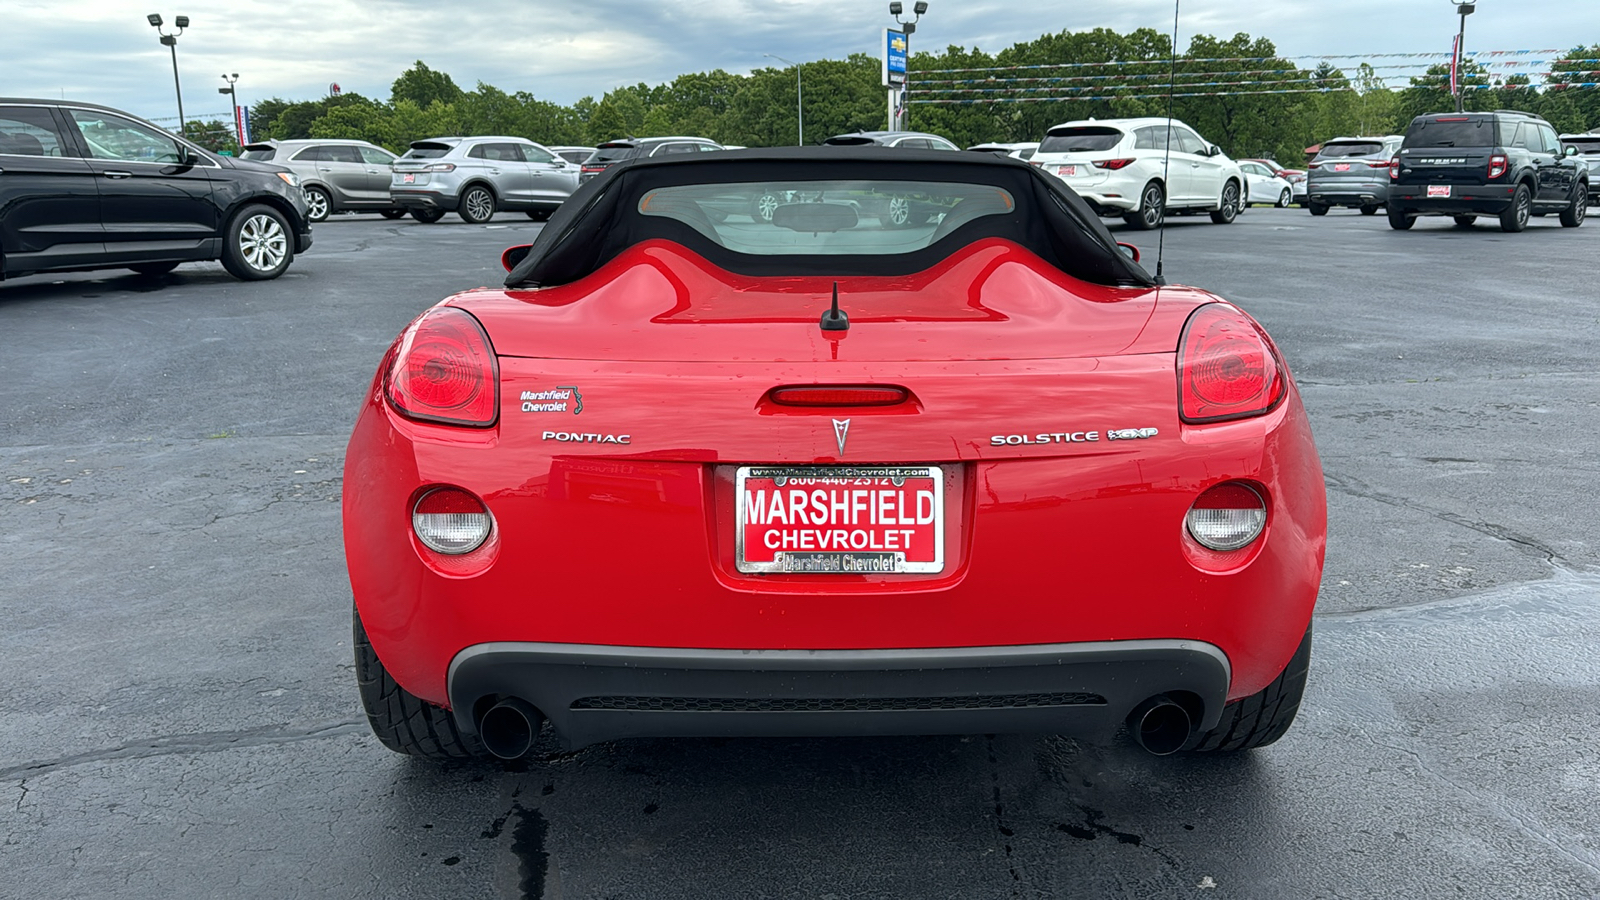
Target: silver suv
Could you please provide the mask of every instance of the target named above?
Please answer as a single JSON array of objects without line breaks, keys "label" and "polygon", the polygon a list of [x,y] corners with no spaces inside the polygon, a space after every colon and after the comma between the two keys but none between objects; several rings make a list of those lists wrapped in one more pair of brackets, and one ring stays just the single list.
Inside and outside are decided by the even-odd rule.
[{"label": "silver suv", "polygon": [[241,158],[274,163],[287,167],[297,175],[306,198],[311,222],[322,222],[335,212],[358,211],[376,211],[390,219],[405,215],[405,210],[396,207],[390,197],[390,166],[397,157],[386,150],[364,141],[335,139],[305,140],[268,141],[246,144],[241,154]]},{"label": "silver suv", "polygon": [[1324,143],[1310,164],[1308,172],[1306,206],[1313,216],[1323,216],[1334,206],[1357,208],[1365,215],[1374,215],[1386,205],[1389,193],[1391,165],[1401,146],[1403,135],[1338,138]]},{"label": "silver suv", "polygon": [[527,139],[501,136],[445,137],[413,142],[409,151],[393,164],[390,193],[394,205],[405,208],[417,222],[435,223],[450,210],[472,225],[489,221],[497,210],[521,210],[534,220],[546,218],[577,188],[580,167]]}]

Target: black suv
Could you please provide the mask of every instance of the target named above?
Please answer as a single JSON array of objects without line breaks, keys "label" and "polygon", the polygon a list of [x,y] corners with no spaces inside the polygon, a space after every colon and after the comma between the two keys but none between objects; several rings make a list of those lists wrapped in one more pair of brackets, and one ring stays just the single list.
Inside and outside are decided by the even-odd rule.
[{"label": "black suv", "polygon": [[629,138],[610,141],[601,144],[591,156],[581,164],[580,183],[585,183],[615,164],[635,158],[654,158],[680,154],[691,154],[700,152],[722,150],[722,145],[708,139],[695,137],[655,137],[646,139]]},{"label": "black suv", "polygon": [[1450,215],[1460,227],[1471,226],[1479,215],[1497,216],[1503,232],[1522,232],[1530,217],[1558,213],[1564,227],[1581,226],[1588,206],[1590,167],[1573,149],[1563,151],[1554,128],[1537,115],[1509,110],[1480,113],[1444,113],[1419,116],[1411,122],[1393,166],[1387,211],[1390,225],[1397,230],[1410,229],[1419,215]]},{"label": "black suv", "polygon": [[124,268],[148,275],[162,274],[187,261],[220,260],[231,274],[245,280],[271,279],[285,272],[294,256],[312,245],[305,200],[295,175],[280,166],[213,155],[147,122],[109,108],[86,103],[0,98],[0,279],[40,272]]}]

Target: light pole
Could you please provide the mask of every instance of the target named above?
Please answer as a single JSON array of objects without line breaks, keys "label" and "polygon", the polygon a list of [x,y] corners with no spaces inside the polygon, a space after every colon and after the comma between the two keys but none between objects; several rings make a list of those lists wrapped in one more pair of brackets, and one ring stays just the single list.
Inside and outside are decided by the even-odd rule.
[{"label": "light pole", "polygon": [[803,91],[800,64],[776,55],[768,53],[763,55],[795,67],[797,75],[797,146],[803,146]]},{"label": "light pole", "polygon": [[227,83],[229,87],[217,89],[219,93],[229,95],[232,103],[234,124],[235,124],[238,145],[242,154],[244,143],[244,136],[242,130],[242,122],[239,116],[239,108],[236,95],[235,85],[239,77],[238,73],[220,75]]},{"label": "light pole", "polygon": [[1460,26],[1456,49],[1455,66],[1457,83],[1456,88],[1456,113],[1464,112],[1464,98],[1466,82],[1464,67],[1464,30],[1466,17],[1475,11],[1475,0],[1452,0],[1460,17]]},{"label": "light pole", "polygon": [[185,125],[176,56],[176,48],[177,38],[190,24],[189,16],[176,16],[174,21],[177,28],[175,33],[169,34],[162,30],[163,20],[159,14],[151,14],[147,16],[148,23],[157,29],[160,36],[160,43],[169,47],[171,52],[180,124],[179,135],[183,134],[185,130]]},{"label": "light pole", "polygon": [[[907,69],[901,88],[902,93],[908,97],[909,85],[909,62],[910,58],[909,39],[916,29],[917,22],[927,12],[928,4],[925,0],[918,0],[913,5],[913,17],[908,21],[902,19],[903,7],[902,2],[889,2],[889,11],[906,37],[907,45],[906,51]],[[904,130],[908,119],[908,102],[899,105],[899,114],[891,124],[892,130]]]}]

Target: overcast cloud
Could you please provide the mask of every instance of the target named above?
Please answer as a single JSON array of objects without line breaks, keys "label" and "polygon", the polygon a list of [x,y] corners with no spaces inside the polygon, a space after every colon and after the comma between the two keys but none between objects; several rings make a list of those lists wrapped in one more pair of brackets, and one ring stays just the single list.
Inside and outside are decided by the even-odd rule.
[{"label": "overcast cloud", "polygon": [[[417,58],[449,73],[466,89],[483,82],[565,104],[627,83],[667,81],[684,72],[721,68],[740,74],[772,63],[763,52],[802,61],[876,50],[881,28],[891,22],[879,0],[478,0],[450,3],[420,0],[66,0],[5,0],[0,37],[0,95],[70,98],[100,102],[152,117],[174,116],[170,60],[144,16],[188,14],[194,22],[178,44],[187,112],[192,116],[228,110],[218,73],[238,71],[241,102],[275,96],[302,100],[322,95],[330,83],[384,100],[391,81]],[[1239,31],[1270,38],[1284,55],[1448,51],[1457,20],[1448,0],[1184,0],[1179,46],[1198,32],[1227,37]],[[914,48],[957,44],[993,52],[1017,41],[1060,30],[1172,28],[1172,0],[1089,2],[991,0],[934,0],[913,41]],[[1468,23],[1468,49],[1551,49],[1600,42],[1600,1],[1543,0],[1536,16],[1517,0],[1482,0]]]}]

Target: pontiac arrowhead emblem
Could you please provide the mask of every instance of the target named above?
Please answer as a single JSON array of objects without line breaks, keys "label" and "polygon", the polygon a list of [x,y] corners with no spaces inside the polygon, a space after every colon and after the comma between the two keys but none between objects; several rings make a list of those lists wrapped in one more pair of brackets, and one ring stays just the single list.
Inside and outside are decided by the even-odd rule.
[{"label": "pontiac arrowhead emblem", "polygon": [[832,422],[840,457],[844,455],[846,441],[851,419],[846,419],[842,420],[833,418]]}]

